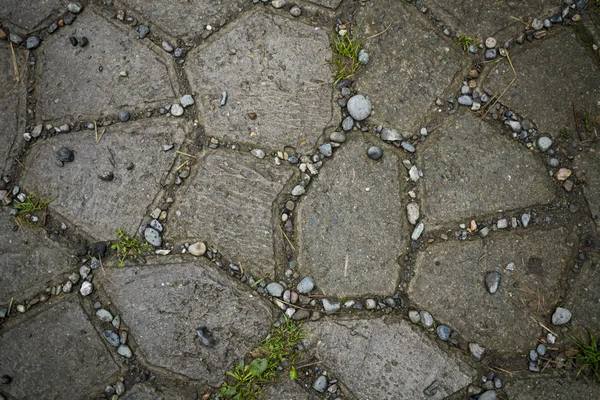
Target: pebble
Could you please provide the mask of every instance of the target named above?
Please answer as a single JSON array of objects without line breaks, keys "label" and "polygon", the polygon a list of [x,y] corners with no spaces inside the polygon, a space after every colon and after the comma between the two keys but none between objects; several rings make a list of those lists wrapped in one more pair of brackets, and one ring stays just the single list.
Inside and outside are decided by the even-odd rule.
[{"label": "pebble", "polygon": [[351,116],[347,116],[342,122],[342,129],[345,131],[351,131],[354,125],[354,120]]},{"label": "pebble", "polygon": [[332,155],[332,147],[330,143],[325,143],[318,147],[320,153],[324,156],[327,157],[331,157]]},{"label": "pebble", "polygon": [[79,14],[82,10],[82,5],[78,3],[69,3],[67,6],[67,10],[72,13],[75,14]]},{"label": "pebble", "polygon": [[127,345],[121,344],[117,349],[118,354],[126,358],[131,358],[132,356],[133,355],[131,350]]},{"label": "pebble", "polygon": [[465,106],[471,106],[473,103],[473,101],[471,97],[467,95],[463,95],[458,98],[458,103]]},{"label": "pebble", "polygon": [[93,286],[91,282],[86,281],[84,282],[83,282],[80,288],[80,294],[83,296],[87,296],[92,293],[93,289]]},{"label": "pebble", "polygon": [[420,314],[420,320],[423,326],[426,326],[424,327],[429,328],[433,326],[434,322],[432,315],[429,312],[425,311],[421,311]]},{"label": "pebble", "polygon": [[184,110],[182,106],[178,104],[173,104],[170,109],[170,112],[172,116],[178,117],[183,115]]},{"label": "pebble", "polygon": [[412,166],[409,170],[409,176],[411,180],[415,182],[419,180],[420,176],[418,168],[416,166]]},{"label": "pebble", "polygon": [[207,247],[206,246],[202,241],[197,241],[189,246],[187,250],[188,250],[188,252],[194,256],[198,257],[204,255],[206,252]]},{"label": "pebble", "polygon": [[119,315],[116,315],[111,322],[113,326],[117,329],[119,329],[120,328],[121,320]]},{"label": "pebble", "polygon": [[163,41],[161,44],[162,47],[164,51],[169,53],[173,52],[174,49],[170,43],[166,41]]},{"label": "pebble", "polygon": [[144,232],[144,236],[147,242],[151,244],[152,246],[159,247],[162,243],[162,241],[159,232],[152,228],[148,227],[149,228],[146,228]]},{"label": "pebble", "polygon": [[510,126],[511,129],[515,132],[520,132],[522,128],[521,123],[517,121],[508,120],[510,121],[506,121],[506,124]]},{"label": "pebble", "polygon": [[532,23],[531,22],[531,27],[535,30],[537,31],[542,29],[544,26],[543,21],[536,18],[535,17]]},{"label": "pebble", "polygon": [[110,181],[114,180],[114,176],[113,172],[109,171],[107,171],[98,175],[99,178],[104,181]]},{"label": "pebble", "polygon": [[387,141],[397,141],[402,140],[402,136],[397,130],[390,128],[384,128],[381,132],[380,137],[382,140]]},{"label": "pebble", "polygon": [[539,356],[537,352],[535,352],[537,351],[532,349],[532,350],[529,351],[529,357],[530,361],[536,362],[537,361]]},{"label": "pebble", "polygon": [[553,168],[558,168],[560,164],[559,160],[555,158],[551,157],[549,157],[546,162],[547,162],[548,166],[552,167]]},{"label": "pebble", "polygon": [[265,157],[265,153],[263,150],[259,149],[253,149],[252,151],[251,149],[251,154],[260,159],[262,159]]},{"label": "pebble", "polygon": [[281,297],[285,289],[282,285],[276,282],[271,282],[266,286],[265,290],[272,296],[277,297]]},{"label": "pebble", "polygon": [[530,219],[531,218],[530,214],[526,213],[523,213],[521,217],[521,221],[523,225],[523,227],[527,227],[529,225]]},{"label": "pebble", "polygon": [[538,148],[543,152],[547,151],[549,149],[553,142],[552,141],[549,137],[545,136],[543,136],[538,139],[537,144]]},{"label": "pebble", "polygon": [[536,352],[541,356],[544,356],[546,353],[547,348],[546,347],[544,344],[540,343],[541,344],[538,344],[536,348]]},{"label": "pebble", "polygon": [[297,6],[293,6],[290,10],[290,14],[295,17],[299,17],[302,13],[302,12],[301,8]]},{"label": "pebble", "polygon": [[97,309],[96,315],[99,319],[105,322],[112,322],[113,318],[112,314],[107,310],[105,309],[99,309],[98,311]]},{"label": "pebble", "polygon": [[60,147],[57,151],[57,155],[58,161],[62,162],[63,163],[72,162],[74,159],[74,154],[71,150],[66,147]]},{"label": "pebble", "polygon": [[367,153],[368,157],[374,160],[379,160],[383,155],[383,151],[380,147],[376,146],[372,146],[367,149]]},{"label": "pebble", "polygon": [[39,38],[35,36],[30,36],[32,37],[27,38],[26,43],[26,47],[28,50],[32,50],[38,47],[40,43],[40,39]]},{"label": "pebble", "polygon": [[572,172],[570,169],[564,168],[560,168],[557,172],[555,176],[558,181],[564,181],[567,179],[571,176]]},{"label": "pebble", "polygon": [[125,122],[129,120],[130,118],[130,112],[125,110],[123,110],[119,112],[119,117],[120,121]]},{"label": "pebble", "polygon": [[420,214],[419,206],[416,202],[412,202],[407,205],[407,216],[408,220],[411,225],[415,225],[417,222],[419,218]]},{"label": "pebble", "polygon": [[567,323],[571,320],[572,315],[570,311],[568,309],[560,307],[557,307],[552,316],[552,324],[555,325],[563,325]]},{"label": "pebble", "polygon": [[487,289],[490,294],[492,294],[496,293],[499,287],[501,279],[501,277],[500,273],[499,273],[495,271],[488,273],[485,278],[485,282]]},{"label": "pebble", "polygon": [[195,102],[192,95],[188,94],[185,95],[181,97],[180,102],[184,109],[194,104]]},{"label": "pebble", "polygon": [[330,136],[330,140],[337,143],[341,143],[345,142],[346,138],[346,134],[343,132],[332,132]]},{"label": "pebble", "polygon": [[492,60],[496,58],[497,56],[497,50],[495,49],[488,49],[485,53],[485,59],[488,60]]},{"label": "pebble", "polygon": [[323,393],[327,387],[328,384],[327,379],[324,375],[320,375],[314,382],[312,386],[314,390],[319,391],[317,392]]},{"label": "pebble", "polygon": [[555,344],[557,339],[556,336],[551,333],[547,333],[546,338],[547,342],[550,344]]},{"label": "pebble", "polygon": [[507,219],[501,219],[497,221],[497,225],[498,229],[504,229],[508,227],[508,223]]},{"label": "pebble", "polygon": [[497,43],[497,40],[493,37],[487,37],[485,41],[485,46],[489,49],[495,48]]},{"label": "pebble", "polygon": [[359,52],[358,56],[358,60],[361,64],[365,65],[368,64],[370,58],[368,53],[363,49],[362,48]]},{"label": "pebble", "polygon": [[418,311],[415,310],[411,310],[408,312],[408,316],[411,321],[411,322],[415,323],[415,324],[420,322],[420,315]]},{"label": "pebble", "polygon": [[354,120],[361,121],[367,118],[371,113],[372,106],[371,101],[366,98],[362,95],[355,95],[348,100],[347,107],[348,112]]},{"label": "pebble", "polygon": [[373,299],[366,299],[365,304],[365,308],[369,310],[375,309],[376,307],[376,301]]},{"label": "pebble", "polygon": [[493,390],[488,390],[482,394],[478,397],[478,400],[497,400],[497,395],[495,391]]},{"label": "pebble", "polygon": [[424,223],[422,220],[414,229],[411,235],[411,239],[414,241],[417,241],[420,237],[423,232],[424,228]]},{"label": "pebble", "polygon": [[471,353],[473,360],[477,362],[481,361],[483,357],[485,352],[485,348],[476,343],[469,343],[469,349]]},{"label": "pebble", "polygon": [[115,389],[116,395],[121,396],[121,395],[125,394],[126,390],[124,383],[119,381],[115,385]]},{"label": "pebble", "polygon": [[279,9],[285,6],[286,4],[286,0],[272,0],[272,3],[271,3],[274,8]]},{"label": "pebble", "polygon": [[337,301],[324,298],[323,300],[322,298],[322,304],[326,313],[327,314],[331,314],[336,312],[339,311],[341,303]]},{"label": "pebble", "polygon": [[297,288],[298,292],[302,294],[306,294],[313,290],[314,286],[315,286],[313,278],[309,277],[306,277],[300,281],[297,286]]},{"label": "pebble", "polygon": [[150,30],[146,25],[142,24],[140,26],[139,24],[137,31],[140,39],[144,39],[150,32]]},{"label": "pebble", "polygon": [[436,330],[438,337],[443,341],[448,341],[450,338],[451,330],[448,326],[444,325],[439,325]]},{"label": "pebble", "polygon": [[21,313],[24,313],[26,311],[26,307],[24,305],[20,304],[16,306],[17,311]]},{"label": "pebble", "polygon": [[306,191],[304,187],[300,185],[296,185],[292,190],[291,194],[294,196],[300,196],[307,192]]},{"label": "pebble", "polygon": [[530,361],[529,364],[529,370],[533,372],[538,372],[540,371],[540,367],[539,366],[536,362],[532,361]]},{"label": "pebble", "polygon": [[411,153],[414,153],[416,150],[414,146],[410,143],[406,141],[402,141],[401,143],[401,147],[405,150]]},{"label": "pebble", "polygon": [[15,33],[11,32],[9,34],[9,39],[13,44],[18,45],[22,43],[24,39]]},{"label": "pebble", "polygon": [[120,344],[120,339],[119,335],[114,332],[110,330],[105,330],[103,333],[104,338],[106,339],[109,344],[117,348]]},{"label": "pebble", "polygon": [[50,34],[54,33],[58,28],[59,27],[57,22],[54,22],[48,27],[47,32]]}]

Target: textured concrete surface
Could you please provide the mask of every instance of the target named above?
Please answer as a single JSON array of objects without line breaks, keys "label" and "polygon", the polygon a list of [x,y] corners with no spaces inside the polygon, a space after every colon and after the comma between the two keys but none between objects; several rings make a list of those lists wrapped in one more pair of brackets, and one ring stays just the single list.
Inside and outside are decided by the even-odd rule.
[{"label": "textured concrete surface", "polygon": [[545,379],[539,378],[531,378],[521,380],[507,384],[505,389],[508,396],[508,400],[561,400],[565,399],[594,400],[600,398],[600,388],[596,383],[582,379],[575,381],[567,378],[555,377]]},{"label": "textured concrete surface", "polygon": [[331,161],[327,163],[314,182],[313,192],[300,202],[297,213],[298,223],[298,257],[299,267],[303,274],[312,276],[317,280],[319,288],[328,295],[344,297],[370,293],[391,294],[395,291],[398,274],[400,267],[397,260],[405,250],[407,236],[404,230],[406,224],[399,194],[402,190],[403,181],[400,174],[405,174],[404,167],[399,166],[400,158],[391,146],[385,146],[383,158],[376,162],[366,157],[366,150],[376,142],[372,139],[356,133],[352,135]]},{"label": "textured concrete surface", "polygon": [[291,381],[287,375],[283,375],[276,383],[271,386],[268,386],[264,392],[266,400],[315,400],[319,397],[313,393],[308,392],[301,388],[297,382]]},{"label": "textured concrete surface", "polygon": [[[93,130],[85,130],[77,134],[59,135],[43,142],[37,142],[30,152],[27,161],[31,168],[24,174],[23,183],[26,190],[42,194],[49,198],[56,198],[49,208],[56,211],[93,237],[100,240],[114,239],[116,229],[123,229],[131,235],[135,234],[148,207],[164,183],[176,155],[175,151],[185,135],[183,123],[173,122],[159,122],[146,120],[126,125],[120,124],[108,127],[98,144]],[[74,161],[61,167],[56,165],[56,150],[64,146],[74,151]],[[101,180],[98,175],[113,172],[114,180],[108,181]],[[175,148],[166,152],[162,150],[162,145],[175,144]],[[133,170],[126,169],[129,162],[134,164]]]},{"label": "textured concrete surface", "polygon": [[[199,259],[193,263],[119,269],[111,269],[107,275],[114,284],[109,282],[104,285],[104,289],[122,313],[123,320],[127,322],[138,346],[138,355],[149,363],[215,386],[219,385],[226,371],[239,361],[257,343],[266,336],[270,326],[271,311],[253,292],[214,269],[209,260]],[[215,340],[215,344],[211,346],[203,345],[196,332],[199,327],[205,327]]]},{"label": "textured concrete surface", "polygon": [[597,329],[600,325],[600,293],[597,288],[600,287],[600,265],[596,256],[584,262],[584,263],[578,276],[576,276],[574,284],[566,299],[566,305],[573,315],[572,324],[577,327],[583,330],[589,329]]},{"label": "textured concrete surface", "polygon": [[600,229],[600,196],[597,195],[600,193],[600,146],[596,145],[581,153],[576,156],[573,164],[574,170],[577,175],[578,179],[584,181],[583,193],[588,203],[592,219],[596,222],[596,226]]},{"label": "textured concrete surface", "polygon": [[[449,87],[455,76],[464,68],[466,60],[456,45],[443,36],[439,31],[431,29],[425,17],[411,5],[398,1],[389,2],[379,1],[367,2],[365,7],[361,7],[356,18],[365,49],[370,55],[371,61],[360,75],[357,85],[358,90],[369,97],[373,104],[375,113],[369,118],[377,123],[396,129],[406,138],[418,134],[423,118],[436,99]],[[366,39],[384,31],[381,35]]]},{"label": "textured concrete surface", "polygon": [[[332,319],[318,323],[307,323],[304,328],[312,331],[307,344],[319,360],[334,370],[356,397],[363,399],[442,399],[467,386],[474,377],[475,372],[466,364],[447,354],[439,348],[422,332],[413,329],[409,322],[403,321],[380,319],[357,320]],[[440,388],[431,396],[427,396],[422,392],[436,380]]]},{"label": "textured concrete surface", "polygon": [[72,398],[86,398],[95,390],[103,390],[102,383],[112,376],[116,376],[120,369],[88,320],[76,299],[60,302],[38,315],[33,315],[23,323],[12,329],[0,331],[0,371],[13,379],[11,385],[2,385],[2,390],[18,399],[54,399],[63,398],[67,395]]},{"label": "textured concrete surface", "polygon": [[69,2],[65,0],[3,0],[0,9],[0,19],[9,21],[16,29],[20,34],[24,34],[37,28],[47,17],[59,15],[62,10],[62,6],[66,5]]},{"label": "textured concrete surface", "polygon": [[182,392],[158,387],[150,383],[136,384],[132,389],[126,392],[125,395],[119,397],[120,399],[129,400],[187,400],[190,398],[190,394],[179,393]]},{"label": "textured concrete surface", "polygon": [[[261,12],[253,13],[234,24],[230,31],[206,47],[198,48],[191,52],[186,70],[192,87],[199,93],[198,103],[207,134],[222,139],[226,138],[251,145],[280,150],[289,145],[303,154],[314,147],[317,139],[328,125],[332,124],[333,110],[330,90],[322,90],[331,83],[331,71],[328,62],[332,59],[326,31],[296,22],[290,23],[287,19]],[[225,106],[220,105],[223,90],[229,97]],[[255,120],[249,114],[255,114]]]},{"label": "textured concrete surface", "polygon": [[[99,11],[90,6],[88,10],[78,16],[72,25],[65,27],[50,37],[41,49],[40,62],[38,66],[40,95],[37,105],[38,118],[60,123],[65,120],[100,119],[108,115],[115,116],[121,110],[138,111],[150,106],[160,106],[173,103],[178,97],[171,64],[164,52],[160,53],[152,50],[146,44],[139,40],[136,33],[100,16]],[[89,43],[86,47],[72,46],[69,42],[69,36],[88,37]],[[121,72],[125,72],[127,77],[121,76]]]},{"label": "textured concrete surface", "polygon": [[[536,321],[545,322],[560,297],[560,290],[577,249],[577,239],[566,229],[517,231],[495,235],[485,239],[477,239],[462,243],[457,241],[435,243],[418,255],[415,264],[415,275],[409,286],[408,294],[416,306],[430,312],[439,323],[444,323],[456,330],[469,342],[475,342],[486,348],[499,353],[525,353],[535,342],[540,330]],[[485,284],[486,274],[495,270],[502,275],[498,291],[493,294],[488,293]],[[512,262],[516,266],[514,271],[505,271],[505,266]],[[460,298],[460,307],[455,306]]]},{"label": "textured concrete surface", "polygon": [[178,196],[179,201],[174,204],[174,209],[181,211],[181,216],[173,215],[168,234],[170,238],[189,241],[202,240],[217,247],[233,261],[242,263],[244,267],[261,276],[273,276],[275,264],[274,240],[282,240],[280,232],[273,220],[272,207],[286,182],[292,175],[293,171],[284,165],[278,167],[265,160],[260,160],[249,154],[218,150],[214,151],[209,150],[199,160],[199,167],[195,176],[191,177]]},{"label": "textured concrete surface", "polygon": [[417,166],[424,170],[424,178],[418,182],[425,195],[422,206],[422,213],[425,217],[429,227],[460,221],[466,218],[481,216],[497,212],[550,203],[554,197],[554,188],[542,162],[512,139],[502,135],[500,127],[481,120],[472,114],[463,112],[444,119],[436,130],[420,149]]}]

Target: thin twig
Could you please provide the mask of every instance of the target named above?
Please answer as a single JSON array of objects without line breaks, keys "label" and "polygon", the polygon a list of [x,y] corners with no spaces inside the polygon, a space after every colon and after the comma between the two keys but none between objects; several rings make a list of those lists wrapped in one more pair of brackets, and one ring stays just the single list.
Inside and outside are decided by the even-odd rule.
[{"label": "thin twig", "polygon": [[285,301],[281,299],[277,298],[276,300],[290,306],[301,309],[306,310],[310,310],[302,307]]},{"label": "thin twig", "polygon": [[540,372],[541,373],[543,373],[546,368],[547,368],[551,361],[552,360],[547,360],[546,364],[543,367]]},{"label": "thin twig", "polygon": [[381,35],[387,31],[391,27],[391,23],[390,23],[387,28],[382,31],[378,33],[368,37],[362,40],[364,41],[369,40]]},{"label": "thin twig", "polygon": [[528,24],[522,19],[514,16],[510,16],[510,18],[511,18],[518,21],[522,23],[526,26],[528,26]]},{"label": "thin twig", "polygon": [[494,103],[490,106],[482,116],[482,119],[486,116],[489,110],[498,103],[500,99],[508,90],[514,83],[517,79],[518,77],[513,65],[513,64],[510,58],[510,53],[509,55],[508,51],[506,56],[513,73],[514,77],[513,78],[509,84],[500,95],[496,99]]},{"label": "thin twig", "polygon": [[16,82],[18,83],[20,82],[20,78],[19,73],[18,66],[14,49],[12,42],[10,42],[10,44],[12,56],[13,65],[15,77]]},{"label": "thin twig", "polygon": [[[542,323],[538,321],[535,322],[538,322],[538,324],[549,332],[553,334],[554,336],[558,337],[558,335]],[[535,319],[533,320],[535,321]]]},{"label": "thin twig", "polygon": [[178,171],[188,164],[188,161],[187,160],[185,161],[180,165],[176,168],[176,171]]},{"label": "thin twig", "polygon": [[118,286],[111,280],[111,279],[106,276],[106,271],[103,265],[102,258],[99,258],[100,265],[103,271],[104,278],[106,279],[116,287]]},{"label": "thin twig", "polygon": [[194,158],[198,158],[195,156],[184,152],[178,151],[175,152],[178,154],[179,154],[190,157]]},{"label": "thin twig", "polygon": [[304,365],[295,367],[297,368],[295,369],[300,369],[315,365],[317,365],[321,363],[322,362],[318,361],[316,362],[311,363]]},{"label": "thin twig", "polygon": [[296,253],[296,250],[294,246],[287,235],[285,233],[279,224],[278,226],[281,232],[291,247],[293,252]]},{"label": "thin twig", "polygon": [[491,370],[498,371],[511,375],[515,373],[520,371],[511,371],[498,367],[490,367]]},{"label": "thin twig", "polygon": [[99,138],[97,138],[97,140],[96,144],[99,144],[100,140],[101,141],[104,134],[106,130],[106,128],[103,128],[103,129],[101,133]]},{"label": "thin twig", "polygon": [[94,126],[95,134],[96,144],[98,144],[98,136],[97,123],[95,119],[94,121]]},{"label": "thin twig", "polygon": [[11,299],[9,303],[8,310],[6,314],[7,315],[9,315],[11,310],[14,299],[14,297],[11,297]]},{"label": "thin twig", "polygon": [[576,130],[580,141],[582,141],[583,140],[579,127],[577,119],[577,115],[574,103],[572,102],[573,115],[575,123]]}]

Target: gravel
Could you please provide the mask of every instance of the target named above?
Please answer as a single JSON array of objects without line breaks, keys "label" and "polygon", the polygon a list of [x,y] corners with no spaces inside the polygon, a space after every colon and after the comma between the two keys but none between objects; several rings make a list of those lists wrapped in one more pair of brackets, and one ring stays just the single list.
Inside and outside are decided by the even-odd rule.
[{"label": "gravel", "polygon": [[434,320],[432,316],[429,312],[425,311],[421,311],[420,314],[420,320],[423,326],[426,326],[424,327],[429,328],[433,326],[434,322]]},{"label": "gravel", "polygon": [[423,232],[424,228],[424,223],[422,220],[414,229],[411,235],[411,239],[414,241],[417,241],[420,237]]},{"label": "gravel", "polygon": [[119,119],[120,121],[125,122],[129,120],[130,118],[130,112],[125,110],[123,110],[119,112]]},{"label": "gravel", "polygon": [[411,321],[411,322],[415,323],[415,324],[420,322],[420,315],[418,311],[415,310],[411,310],[408,312],[408,316]]},{"label": "gravel", "polygon": [[314,390],[319,391],[317,392],[323,393],[327,387],[328,385],[327,379],[324,375],[320,375],[314,382],[312,386]]},{"label": "gravel", "polygon": [[444,325],[439,325],[436,330],[438,337],[443,341],[448,341],[450,338],[451,333],[451,329],[448,326]]},{"label": "gravel", "polygon": [[161,246],[162,242],[160,235],[158,231],[150,227],[147,227],[144,232],[144,236],[147,242],[151,244],[153,246],[157,247]]},{"label": "gravel", "polygon": [[109,344],[117,348],[120,344],[120,338],[118,334],[110,330],[106,330],[103,332],[103,336]]},{"label": "gravel", "polygon": [[570,311],[568,309],[560,307],[557,307],[554,312],[552,316],[552,324],[557,325],[563,325],[567,323],[571,320],[572,315]]},{"label": "gravel", "polygon": [[182,106],[178,104],[173,104],[170,109],[170,112],[172,116],[179,117],[183,115],[184,110]]},{"label": "gravel", "polygon": [[485,352],[485,348],[476,343],[469,343],[469,349],[471,353],[473,360],[477,362],[480,361],[483,357]]},{"label": "gravel", "polygon": [[377,146],[372,146],[367,149],[367,156],[372,159],[375,160],[379,160],[383,155],[383,149]]},{"label": "gravel", "polygon": [[271,282],[266,286],[265,290],[272,296],[277,297],[281,297],[285,289],[282,285],[276,282]]},{"label": "gravel", "polygon": [[495,271],[494,271],[488,273],[485,278],[485,282],[487,289],[490,294],[492,294],[496,293],[499,287],[501,279],[501,274]]},{"label": "gravel", "polygon": [[39,38],[35,36],[30,36],[32,37],[27,38],[26,43],[26,47],[28,50],[32,50],[38,47],[40,43],[40,39]]},{"label": "gravel", "polygon": [[332,147],[330,143],[326,143],[318,147],[320,153],[324,156],[327,157],[331,157],[333,152]]},{"label": "gravel", "polygon": [[118,354],[126,358],[131,358],[133,354],[132,353],[131,349],[126,345],[123,344],[119,346],[117,350]]},{"label": "gravel", "polygon": [[83,296],[87,296],[91,294],[93,290],[93,286],[91,282],[86,281],[82,283],[80,290],[80,294]]},{"label": "gravel", "polygon": [[297,6],[293,6],[290,10],[290,14],[295,17],[299,17],[302,13],[302,12],[301,8]]},{"label": "gravel", "polygon": [[545,136],[543,136],[539,138],[537,142],[537,145],[540,150],[540,151],[545,152],[550,148],[553,142],[552,141],[549,137]]},{"label": "gravel", "polygon": [[150,30],[146,25],[142,24],[140,26],[139,24],[137,31],[140,39],[144,39],[150,32]]},{"label": "gravel", "polygon": [[188,252],[194,256],[198,257],[204,255],[206,252],[206,248],[207,250],[205,243],[199,241],[192,244],[187,248]]},{"label": "gravel", "polygon": [[325,311],[327,314],[331,314],[336,312],[339,311],[341,304],[337,301],[324,298],[323,300],[322,298],[322,303]]},{"label": "gravel", "polygon": [[112,322],[113,318],[112,314],[107,310],[105,309],[100,309],[96,311],[96,317],[105,322]]},{"label": "gravel", "polygon": [[407,216],[408,220],[411,225],[415,225],[416,224],[418,220],[420,215],[419,206],[417,203],[412,202],[407,205]]},{"label": "gravel", "polygon": [[297,286],[298,293],[305,294],[309,293],[314,287],[315,285],[313,278],[309,277],[306,277],[300,281]]},{"label": "gravel", "polygon": [[465,106],[471,106],[473,103],[473,101],[471,97],[467,95],[463,95],[458,98],[458,103]]},{"label": "gravel", "polygon": [[384,128],[381,132],[380,137],[382,140],[387,141],[397,141],[402,140],[402,136],[397,130],[390,128]]},{"label": "gravel", "polygon": [[345,131],[351,131],[354,125],[354,120],[351,116],[347,116],[342,122],[342,129]]},{"label": "gravel", "polygon": [[348,100],[347,107],[348,112],[354,120],[361,121],[367,118],[371,113],[372,106],[371,101],[366,98],[362,95],[355,95]]},{"label": "gravel", "polygon": [[194,104],[195,102],[192,95],[188,94],[185,95],[180,98],[180,102],[183,108],[186,108]]}]

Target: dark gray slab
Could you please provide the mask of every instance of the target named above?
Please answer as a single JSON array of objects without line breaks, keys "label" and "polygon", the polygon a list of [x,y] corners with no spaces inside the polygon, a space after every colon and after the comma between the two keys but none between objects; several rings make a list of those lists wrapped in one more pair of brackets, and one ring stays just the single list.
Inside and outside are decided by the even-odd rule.
[{"label": "dark gray slab", "polygon": [[8,21],[19,29],[20,33],[26,33],[38,27],[45,18],[54,15],[58,15],[59,12],[65,10],[64,6],[69,2],[65,0],[3,0],[0,9],[0,18]]},{"label": "dark gray slab", "polygon": [[568,378],[552,377],[545,379],[540,378],[524,379],[513,382],[506,383],[505,390],[508,396],[508,400],[562,400],[566,399],[589,400],[597,400],[600,396],[600,387],[597,382],[587,381],[582,378],[576,379],[573,377]]},{"label": "dark gray slab", "polygon": [[[547,324],[546,316],[550,315],[561,295],[561,287],[577,247],[577,238],[563,227],[550,230],[534,229],[495,234],[491,237],[463,242],[458,241],[435,243],[418,255],[415,264],[415,275],[409,286],[408,293],[415,306],[432,313],[437,322],[448,324],[469,342],[475,342],[492,351],[505,354],[515,353],[522,354],[530,349],[542,331],[536,320]],[[487,272],[498,271],[501,275],[500,287],[495,294],[488,293],[484,282]],[[517,267],[511,272],[505,270],[505,266],[512,262]]]},{"label": "dark gray slab", "polygon": [[12,384],[2,386],[2,390],[19,399],[75,399],[88,398],[89,394],[103,390],[103,385],[112,377],[116,378],[119,368],[75,299],[73,300],[60,302],[38,315],[31,318],[12,329],[0,333],[0,372],[12,377]]},{"label": "dark gray slab", "polygon": [[[361,399],[370,399],[393,400],[442,399],[466,387],[475,378],[475,371],[455,356],[442,351],[431,339],[405,321],[380,318],[379,319],[359,320],[330,319],[305,324],[305,328],[311,332],[307,340],[309,349],[313,350],[317,358],[335,373],[354,395]],[[435,381],[439,384],[439,390],[432,396],[427,396],[422,392]]]},{"label": "dark gray slab", "polygon": [[[297,208],[298,262],[303,274],[314,277],[319,288],[328,295],[344,297],[373,293],[390,294],[395,291],[400,267],[396,260],[404,251],[407,237],[404,231],[405,222],[401,199],[403,182],[400,177],[399,158],[391,146],[386,146],[373,138],[354,133],[350,137],[321,170]],[[366,157],[367,148],[374,144],[384,147],[384,156],[379,162]]]},{"label": "dark gray slab", "polygon": [[600,292],[597,287],[600,287],[600,268],[598,258],[591,258],[590,261],[584,263],[579,274],[575,278],[573,286],[569,292],[566,299],[565,307],[571,311],[573,316],[570,324],[586,330],[589,328],[597,331],[600,326]]},{"label": "dark gray slab", "polygon": [[285,375],[280,377],[276,383],[267,385],[263,390],[266,400],[316,400],[319,398],[313,393],[308,392],[300,387],[300,384],[289,379],[286,373]]},{"label": "dark gray slab", "polygon": [[417,166],[423,170],[424,178],[420,180],[419,184],[425,195],[421,211],[425,216],[429,227],[435,227],[462,219],[531,206],[550,203],[554,197],[553,183],[547,172],[543,162],[512,139],[502,134],[499,125],[483,121],[468,111],[455,114],[444,120],[436,130],[419,148],[419,158]]},{"label": "dark gray slab", "polygon": [[[149,363],[206,383],[214,387],[220,385],[226,371],[239,362],[251,348],[266,336],[270,327],[271,311],[260,298],[245,286],[215,270],[215,265],[203,257],[190,264],[171,264],[136,268],[112,269],[107,272],[107,276],[114,284],[108,281],[102,286],[121,312],[123,320],[127,323],[138,347],[136,355]],[[203,326],[207,328],[217,342],[213,347],[203,346],[195,330]]]},{"label": "dark gray slab", "polygon": [[[235,22],[229,31],[221,33],[219,38],[209,45],[192,50],[187,58],[186,69],[192,88],[199,93],[197,104],[208,135],[279,150],[289,145],[302,153],[310,151],[325,128],[332,123],[333,115],[339,115],[339,107],[332,108],[331,81],[331,71],[327,63],[331,56],[327,31],[295,21],[261,12],[257,12],[246,16]],[[228,92],[227,105],[220,107],[222,91]],[[250,112],[257,115],[253,121],[249,116]]]},{"label": "dark gray slab", "polygon": [[191,243],[199,239],[213,246],[234,262],[239,262],[255,274],[273,276],[275,263],[274,240],[282,240],[277,223],[273,219],[272,208],[274,202],[293,173],[291,169],[284,165],[277,167],[269,160],[260,160],[247,153],[218,150],[210,150],[198,160],[198,169],[195,175],[189,179],[184,188],[179,192],[172,208],[181,212],[179,216],[172,213],[167,234],[167,238],[185,240]]},{"label": "dark gray slab", "polygon": [[333,9],[335,9],[338,7],[342,0],[308,0],[309,2],[325,7]]},{"label": "dark gray slab", "polygon": [[23,230],[14,231],[13,227],[17,225],[6,210],[1,210],[0,218],[0,304],[7,306],[11,298],[14,298],[15,304],[45,289],[47,285],[63,281],[66,274],[73,271],[76,265],[70,255],[47,237],[46,233],[40,228],[27,227]]},{"label": "dark gray slab", "polygon": [[454,43],[442,36],[416,8],[399,1],[367,2],[365,7],[360,7],[356,18],[362,39],[370,37],[388,29],[385,33],[370,39],[365,39],[363,43],[365,50],[369,53],[371,61],[359,76],[357,86],[358,90],[372,101],[375,113],[369,118],[375,122],[396,129],[407,138],[418,133],[423,119],[435,101],[451,83],[457,73],[464,69],[466,60]]},{"label": "dark gray slab", "polygon": [[600,193],[600,146],[596,145],[577,155],[574,160],[573,164],[573,168],[578,178],[579,179],[584,181],[583,192],[588,203],[592,217],[595,221],[598,228],[600,228],[600,196],[597,194]]},{"label": "dark gray slab", "polygon": [[[119,25],[114,20],[110,21],[100,16],[96,8],[90,6],[70,25],[62,28],[46,40],[41,48],[38,71],[38,85],[39,97],[36,116],[45,120],[82,119],[94,120],[106,115],[116,115],[122,108],[131,111],[144,109],[149,106],[171,104],[178,99],[171,61],[162,50],[152,51],[148,46],[148,41],[139,40],[135,31]],[[86,37],[90,40],[86,47],[72,46],[69,42],[69,36]],[[119,75],[123,71],[127,73],[126,77]]]},{"label": "dark gray slab", "polygon": [[159,387],[149,383],[143,383],[136,385],[119,398],[123,400],[189,400],[191,396],[190,394],[183,394],[181,390],[176,390]]},{"label": "dark gray slab", "polygon": [[[133,236],[148,208],[161,188],[176,156],[175,151],[182,142],[185,134],[182,122],[163,120],[144,120],[126,124],[118,124],[108,127],[97,145],[94,130],[87,130],[58,135],[50,139],[37,142],[30,152],[25,163],[27,167],[22,178],[22,183],[26,190],[42,193],[47,197],[56,199],[50,206],[51,210],[58,212],[90,235],[100,240],[115,239],[115,229],[123,229]],[[61,167],[56,165],[56,150],[64,146],[73,150],[75,155],[74,161]],[[98,175],[112,171],[115,180],[109,182],[101,180]],[[174,144],[175,148],[167,152],[162,151],[162,145]],[[127,169],[128,161],[135,165],[132,170]]]},{"label": "dark gray slab", "polygon": [[551,0],[506,1],[502,0],[494,0],[482,2],[477,0],[431,0],[426,3],[433,14],[439,17],[451,30],[459,35],[464,34],[482,41],[489,36],[494,36],[499,40],[505,40],[524,28],[523,24],[514,18],[528,17],[545,19],[558,11],[557,3]]},{"label": "dark gray slab", "polygon": [[[597,61],[597,56],[592,53],[591,49],[581,43],[572,31],[565,30],[546,39],[518,49],[511,53],[511,59],[518,76],[515,82],[502,97],[501,102],[512,108],[516,112],[534,121],[542,133],[556,137],[564,127],[575,137],[577,136],[573,113],[573,104],[580,114],[585,111],[592,112],[597,109],[597,100],[600,96],[600,67]],[[483,87],[491,94],[500,95],[513,78],[513,73],[506,61],[498,64],[483,81]]]}]

